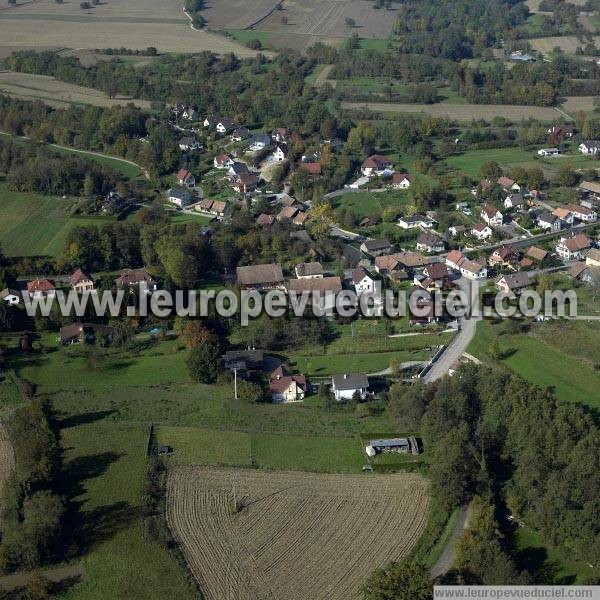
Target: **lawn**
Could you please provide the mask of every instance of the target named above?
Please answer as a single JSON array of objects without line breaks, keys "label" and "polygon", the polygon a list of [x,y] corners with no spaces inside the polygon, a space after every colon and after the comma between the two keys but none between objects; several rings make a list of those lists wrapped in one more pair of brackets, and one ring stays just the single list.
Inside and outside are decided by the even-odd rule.
[{"label": "lawn", "polygon": [[255,466],[266,469],[319,471],[328,472],[358,472],[367,461],[367,457],[362,448],[358,437],[319,437],[289,436],[260,434],[252,437],[252,459]]},{"label": "lawn", "polygon": [[69,600],[105,600],[109,598],[127,598],[131,600],[161,600],[167,597],[177,600],[185,600],[197,597],[188,583],[187,576],[174,557],[161,545],[149,539],[141,523],[141,498],[146,466],[145,451],[149,427],[141,425],[94,422],[92,414],[84,418],[72,414],[62,421],[61,444],[63,448],[69,499],[79,506],[79,511],[72,521],[82,540],[83,563],[88,579],[70,588],[63,597]]},{"label": "lawn", "polygon": [[182,465],[246,466],[251,466],[251,438],[249,434],[243,432],[221,431],[188,427],[159,426],[155,428],[156,441],[158,446],[169,445],[174,451],[165,457],[167,464]]},{"label": "lawn", "polygon": [[65,241],[70,230],[75,227],[95,224],[99,225],[111,221],[106,217],[75,217],[68,215],[74,200],[40,194],[8,191],[4,182],[0,181],[0,243],[5,254],[9,256],[57,256],[62,249]]},{"label": "lawn", "polygon": [[429,359],[432,353],[424,350],[405,351],[358,353],[349,354],[304,356],[292,353],[288,354],[290,366],[296,371],[312,376],[317,376],[321,377],[338,373],[356,372],[375,373],[387,369],[394,363],[412,361],[425,361]]},{"label": "lawn", "polygon": [[[559,399],[587,404],[596,408],[600,407],[600,374],[564,349],[569,347],[563,342],[563,331],[560,339],[553,341],[557,346],[552,346],[539,339],[537,335],[498,335],[500,350],[503,356],[500,362],[530,382],[542,388],[552,388]],[[483,321],[478,324],[476,334],[467,351],[478,358],[489,359],[489,351],[493,341],[501,331],[501,325],[494,325],[488,321]],[[564,335],[570,331],[566,329]],[[543,328],[545,324],[538,326]]]},{"label": "lawn", "polygon": [[479,171],[482,165],[489,161],[495,161],[502,167],[508,167],[508,166],[532,160],[533,155],[532,151],[528,151],[518,148],[509,147],[511,148],[503,148],[484,150],[476,150],[468,151],[456,156],[452,156],[441,161],[443,163],[454,169],[461,171],[474,178],[480,177]]}]

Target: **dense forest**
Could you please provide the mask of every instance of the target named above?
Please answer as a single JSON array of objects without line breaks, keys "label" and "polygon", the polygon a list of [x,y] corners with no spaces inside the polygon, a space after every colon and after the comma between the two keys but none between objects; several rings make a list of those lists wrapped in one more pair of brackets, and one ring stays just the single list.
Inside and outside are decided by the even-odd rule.
[{"label": "dense forest", "polygon": [[499,523],[507,523],[506,515],[510,515],[538,532],[546,544],[564,548],[571,557],[582,562],[596,564],[600,553],[600,473],[600,429],[597,416],[586,407],[557,401],[551,391],[537,388],[509,372],[465,365],[453,378],[446,377],[433,385],[407,387],[398,383],[390,390],[390,400],[401,428],[420,428],[430,455],[430,472],[433,495],[442,508],[449,509],[477,497],[475,508],[476,524],[460,549],[456,578],[473,584],[499,584],[527,574],[519,574]]}]

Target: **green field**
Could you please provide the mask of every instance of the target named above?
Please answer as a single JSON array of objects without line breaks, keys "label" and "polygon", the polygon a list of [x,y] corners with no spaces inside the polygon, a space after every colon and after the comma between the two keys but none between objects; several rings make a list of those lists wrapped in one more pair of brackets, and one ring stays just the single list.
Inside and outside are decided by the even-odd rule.
[{"label": "green field", "polygon": [[163,546],[149,539],[142,526],[140,511],[143,481],[146,467],[145,452],[148,434],[148,426],[95,421],[93,415],[65,415],[62,422],[61,443],[65,450],[64,461],[70,500],[80,508],[73,524],[83,542],[83,563],[88,579],[70,588],[64,596],[69,600],[105,600],[109,598],[122,598],[146,600],[162,600],[166,597],[183,600],[195,597],[185,574],[172,555]]},{"label": "green field", "polygon": [[374,193],[365,191],[351,192],[337,196],[331,199],[332,206],[338,211],[341,209],[353,210],[357,215],[363,216],[371,214],[375,214],[380,215],[384,209],[389,207],[398,209],[399,211],[407,207],[411,202],[408,191],[400,190],[392,190]]},{"label": "green field", "polygon": [[533,159],[534,152],[511,147],[485,150],[476,150],[468,151],[456,156],[452,156],[440,162],[454,169],[461,171],[474,178],[478,178],[480,169],[482,165],[489,161],[495,161],[503,168],[513,165],[517,165]]},{"label": "green field", "polygon": [[69,231],[76,226],[107,223],[111,218],[77,217],[69,216],[69,210],[73,203],[72,199],[29,193],[7,191],[4,183],[0,181],[0,241],[3,251],[9,256],[56,256],[61,251]]},{"label": "green field", "polygon": [[[574,334],[572,329],[561,330],[557,337],[553,335],[555,347],[543,340],[543,329],[546,324],[539,324],[541,333],[537,335],[500,335],[502,325],[494,325],[487,321],[481,321],[477,327],[477,333],[467,351],[478,358],[489,358],[489,351],[494,339],[498,339],[500,351],[504,355],[500,362],[515,372],[537,386],[544,388],[552,388],[559,399],[587,404],[596,408],[600,407],[600,373],[568,351],[569,345],[566,341]],[[597,354],[574,336],[572,343],[577,343],[583,351],[589,350],[588,355],[591,359]],[[596,342],[600,337],[600,329],[595,328]],[[580,326],[589,328],[592,324],[582,324]]]}]

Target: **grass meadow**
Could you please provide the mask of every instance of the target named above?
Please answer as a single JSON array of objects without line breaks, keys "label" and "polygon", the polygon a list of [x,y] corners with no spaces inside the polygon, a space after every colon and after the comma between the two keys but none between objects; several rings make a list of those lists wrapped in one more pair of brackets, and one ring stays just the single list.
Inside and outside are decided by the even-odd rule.
[{"label": "grass meadow", "polygon": [[73,217],[68,214],[74,200],[32,193],[6,191],[5,183],[0,180],[0,236],[3,252],[8,256],[56,256],[61,251],[69,231],[76,226],[107,223],[111,218],[101,217]]},{"label": "grass meadow", "polygon": [[[488,321],[478,323],[476,336],[468,347],[468,352],[479,358],[488,359],[492,343],[497,338],[502,356],[500,363],[537,386],[544,388],[551,388],[559,399],[566,401],[584,403],[596,408],[600,407],[600,374],[592,362],[598,355],[597,349],[600,342],[600,323],[560,323],[560,334],[556,332],[555,326],[545,323],[533,326],[532,331],[526,335],[510,335],[503,333],[502,326]],[[582,339],[583,330],[587,331],[587,342]]]}]

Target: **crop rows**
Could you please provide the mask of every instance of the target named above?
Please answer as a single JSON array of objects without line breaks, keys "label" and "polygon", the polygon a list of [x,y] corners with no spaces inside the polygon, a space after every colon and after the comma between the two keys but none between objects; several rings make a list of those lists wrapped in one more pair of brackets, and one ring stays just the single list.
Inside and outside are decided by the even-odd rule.
[{"label": "crop rows", "polygon": [[[285,598],[291,600],[311,599],[350,600],[359,597],[359,588],[373,569],[391,560],[398,560],[410,552],[426,524],[428,502],[427,483],[417,474],[369,475],[334,475],[230,469],[182,468],[170,473],[168,485],[168,522],[185,555],[192,572],[199,582],[208,600]],[[238,513],[234,511],[235,502],[244,506]]]}]

